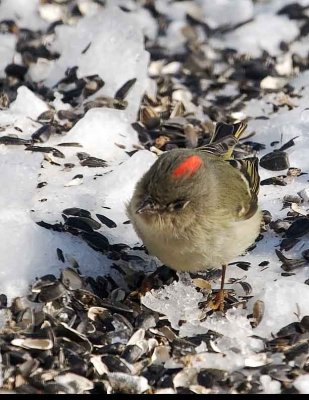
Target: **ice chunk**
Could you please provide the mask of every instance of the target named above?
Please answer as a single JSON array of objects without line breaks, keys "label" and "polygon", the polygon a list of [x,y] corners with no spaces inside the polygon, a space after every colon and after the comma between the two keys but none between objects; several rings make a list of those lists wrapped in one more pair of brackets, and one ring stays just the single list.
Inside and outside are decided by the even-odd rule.
[{"label": "ice chunk", "polygon": [[[126,10],[129,10],[131,18],[136,20],[137,26],[139,26],[143,33],[147,38],[151,40],[155,40],[158,32],[158,25],[156,19],[153,18],[149,10],[145,8],[143,8],[133,0],[107,0],[107,4],[110,6],[117,6]],[[85,13],[85,14],[89,15],[89,12]],[[90,8],[94,7],[92,4]]]},{"label": "ice chunk", "polygon": [[148,292],[142,299],[143,305],[166,316],[170,321],[172,328],[179,330],[179,336],[193,336],[199,334],[203,334],[210,330],[220,334],[221,336],[212,342],[213,349],[216,353],[209,353],[201,346],[197,350],[197,354],[189,357],[190,365],[195,368],[217,368],[231,371],[246,366],[255,367],[267,364],[268,362],[266,354],[256,354],[263,350],[263,342],[258,339],[252,338],[253,332],[252,328],[248,319],[246,310],[238,309],[232,309],[228,310],[225,317],[219,316],[215,314],[201,321],[203,315],[201,309],[197,306],[201,301],[205,300],[203,294],[199,292],[188,282],[181,280],[159,289]]},{"label": "ice chunk", "polygon": [[212,318],[208,318],[205,322],[205,326],[209,329],[221,334],[222,335],[231,338],[246,338],[252,334],[252,329],[249,321],[247,318],[247,314],[245,310],[239,309],[229,309],[226,314],[226,318],[224,318],[213,316]]},{"label": "ice chunk", "polygon": [[[70,171],[65,170],[62,165],[58,166],[51,166],[46,162],[41,172],[40,180],[48,183],[35,194],[36,202],[35,208],[36,214],[34,218],[48,222],[57,222],[63,209],[74,206],[83,208],[95,213],[103,214],[115,222],[119,227],[114,234],[120,241],[123,233],[130,243],[139,241],[129,225],[122,225],[128,218],[125,214],[125,204],[130,198],[137,180],[142,176],[156,159],[155,155],[148,151],[139,151],[131,157],[125,152],[134,149],[133,145],[138,143],[136,133],[130,125],[125,114],[118,110],[108,109],[91,109],[66,135],[62,140],[59,136],[52,137],[49,141],[49,145],[55,146],[61,141],[81,143],[82,148],[70,147],[63,147],[59,148],[66,156],[65,162],[76,164],[74,170]],[[108,164],[106,168],[90,168],[80,166],[76,155],[78,151],[86,152],[92,156],[105,160]],[[78,174],[84,175],[82,185],[68,187],[68,183]],[[102,206],[111,207],[111,209],[102,210]],[[42,202],[41,198],[48,199]]]},{"label": "ice chunk", "polygon": [[275,334],[280,328],[298,320],[304,316],[309,314],[309,286],[292,280],[287,282],[282,280],[278,282],[269,282],[265,283],[265,290],[263,294],[260,298],[265,304],[265,310],[264,315],[260,324],[254,331],[256,335],[260,335],[262,337],[270,337],[271,333]]},{"label": "ice chunk", "polygon": [[110,162],[118,162],[123,161],[129,157],[125,152],[133,150],[133,144],[139,144],[136,131],[132,128],[125,113],[119,110],[104,108],[102,109],[90,109],[86,114],[66,135],[65,140],[72,142],[77,142],[83,145],[83,151],[87,152],[92,156],[98,157]]},{"label": "ice chunk", "polygon": [[[253,332],[245,310],[241,309],[231,309],[226,312],[226,316],[224,317],[213,315],[201,323],[203,327],[222,335],[222,337],[217,338],[212,344],[214,351],[221,352],[213,357],[213,361],[217,363],[225,362],[222,359],[222,353],[228,355],[229,363],[228,369],[232,370],[238,368],[241,362],[243,366],[260,366],[268,362],[264,354],[255,354],[263,350],[263,341],[253,338],[252,339]],[[237,358],[236,354],[241,355],[241,357]],[[221,365],[222,370],[226,368]]]},{"label": "ice chunk", "polygon": [[[175,282],[170,285],[158,290],[153,290],[147,293],[142,299],[142,304],[151,309],[167,316],[173,329],[179,330],[181,327],[180,321],[186,321],[186,325],[198,321],[202,314],[202,313],[197,304],[202,301],[204,297],[202,293],[197,292],[193,286],[187,285],[181,281]],[[208,329],[204,329],[204,333],[206,333]]]},{"label": "ice chunk", "polygon": [[25,86],[20,86],[17,91],[17,97],[15,101],[11,104],[10,111],[13,113],[25,116],[34,119],[36,119],[40,114],[49,109],[45,102],[37,96],[29,89]]},{"label": "ice chunk", "polygon": [[260,341],[251,338],[253,332],[244,310],[229,310],[224,318],[214,316],[209,318],[202,322],[200,320],[202,316],[202,310],[198,307],[198,303],[205,300],[202,294],[196,291],[194,287],[181,281],[179,281],[158,290],[149,292],[143,297],[142,302],[146,307],[163,314],[167,316],[173,328],[179,330],[179,336],[191,336],[206,333],[209,329],[226,336],[222,340],[218,340],[217,344],[222,352],[236,347],[245,354],[250,356],[253,352],[262,350]]},{"label": "ice chunk", "polygon": [[[45,103],[29,89],[25,86],[20,86],[17,91],[17,96],[14,102],[11,104],[9,109],[1,111],[0,116],[0,123],[5,129],[4,135],[11,134],[17,134],[19,137],[28,139],[34,131],[42,126],[34,121],[41,113],[49,109]],[[19,130],[18,132],[13,128],[18,126]]]},{"label": "ice chunk", "polygon": [[309,374],[303,374],[305,375],[298,376],[293,383],[293,386],[298,390],[300,394],[309,394]]},{"label": "ice chunk", "polygon": [[[138,9],[131,12],[130,16],[135,19],[137,24],[140,28],[145,36],[149,39],[151,40],[155,40],[157,36],[158,30],[158,25],[156,21],[151,15],[149,11],[144,8],[138,8]],[[114,1],[112,0],[111,4]]]},{"label": "ice chunk", "polygon": [[209,0],[197,0],[203,9],[205,21],[210,27],[214,29],[220,26],[233,26],[238,24],[249,20],[253,17],[253,13],[254,9],[252,0],[215,0],[217,1]]},{"label": "ice chunk", "polygon": [[80,20],[76,26],[63,25],[56,27],[56,39],[52,46],[53,51],[58,51],[61,55],[54,65],[46,82],[50,86],[62,79],[67,68],[78,66],[78,77],[97,74],[105,81],[105,85],[95,96],[101,95],[114,96],[117,90],[130,79],[138,78],[127,97],[129,104],[127,110],[128,115],[134,120],[138,109],[140,101],[145,89],[147,74],[147,66],[149,59],[149,55],[144,48],[142,31],[137,23],[137,19],[115,7],[109,6],[92,16],[87,16]]},{"label": "ice chunk", "polygon": [[98,187],[98,191],[105,194],[106,202],[111,208],[117,209],[120,204],[124,205],[128,201],[129,201],[136,183],[150,167],[156,159],[155,155],[147,150],[143,150],[136,153],[125,162],[117,167],[114,171],[104,176],[101,183]]}]

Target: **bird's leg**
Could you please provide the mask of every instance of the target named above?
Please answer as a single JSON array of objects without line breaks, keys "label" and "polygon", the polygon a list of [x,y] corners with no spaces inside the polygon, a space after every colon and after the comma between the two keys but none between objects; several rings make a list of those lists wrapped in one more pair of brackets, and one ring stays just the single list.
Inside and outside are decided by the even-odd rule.
[{"label": "bird's leg", "polygon": [[224,290],[225,277],[226,271],[226,265],[223,265],[222,268],[221,283],[219,292],[218,292],[214,301],[211,308],[214,310],[217,310],[224,311],[224,299],[225,295]]},{"label": "bird's leg", "polygon": [[222,271],[221,282],[219,294],[219,300],[220,304],[219,305],[219,309],[220,311],[224,311],[224,287],[225,279],[226,269],[226,265],[223,265],[222,267]]}]

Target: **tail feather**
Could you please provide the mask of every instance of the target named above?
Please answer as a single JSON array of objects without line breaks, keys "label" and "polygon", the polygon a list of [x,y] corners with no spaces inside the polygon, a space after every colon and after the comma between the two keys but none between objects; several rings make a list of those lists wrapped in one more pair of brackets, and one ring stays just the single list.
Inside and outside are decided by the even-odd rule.
[{"label": "tail feather", "polygon": [[199,148],[199,150],[221,157],[226,160],[230,159],[232,157],[233,151],[239,139],[247,127],[247,123],[239,122],[234,124],[217,123],[216,126],[215,131],[211,138],[210,143],[204,146]]},{"label": "tail feather", "polygon": [[214,143],[220,141],[225,138],[229,136],[232,136],[238,139],[240,138],[242,134],[245,130],[247,126],[247,124],[240,122],[233,124],[227,124],[219,122],[216,126],[214,133],[211,138],[210,143]]}]

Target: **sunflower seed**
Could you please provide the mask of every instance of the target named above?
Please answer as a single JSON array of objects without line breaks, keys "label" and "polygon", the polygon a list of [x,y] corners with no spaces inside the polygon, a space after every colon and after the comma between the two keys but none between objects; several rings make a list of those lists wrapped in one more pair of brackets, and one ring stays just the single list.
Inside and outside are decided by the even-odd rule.
[{"label": "sunflower seed", "polygon": [[268,170],[277,171],[283,170],[289,168],[289,164],[288,155],[283,151],[277,150],[263,156],[260,160],[260,166]]}]

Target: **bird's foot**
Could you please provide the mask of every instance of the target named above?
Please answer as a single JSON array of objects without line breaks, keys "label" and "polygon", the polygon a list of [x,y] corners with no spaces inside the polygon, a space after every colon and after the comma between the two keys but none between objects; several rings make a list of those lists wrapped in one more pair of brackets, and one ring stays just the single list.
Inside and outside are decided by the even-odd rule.
[{"label": "bird's foot", "polygon": [[216,311],[218,310],[224,312],[224,300],[227,293],[227,292],[221,289],[219,291],[212,300],[208,303],[208,308],[209,306],[211,310]]}]

